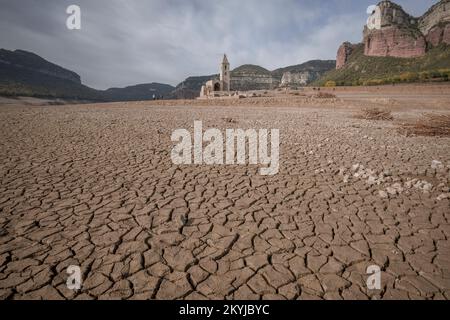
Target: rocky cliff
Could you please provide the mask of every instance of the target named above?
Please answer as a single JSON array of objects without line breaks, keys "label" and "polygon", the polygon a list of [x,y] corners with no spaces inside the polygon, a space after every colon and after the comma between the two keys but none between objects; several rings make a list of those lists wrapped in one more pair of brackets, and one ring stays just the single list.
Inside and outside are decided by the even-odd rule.
[{"label": "rocky cliff", "polygon": [[427,43],[431,46],[435,47],[442,43],[446,44],[450,44],[450,23],[445,23],[447,24],[439,24],[431,28],[426,37]]},{"label": "rocky cliff", "polygon": [[[450,0],[442,0],[434,5],[422,16],[417,18],[410,15],[404,11],[402,7],[388,0],[383,0],[378,5],[379,10],[375,10],[371,17],[371,21],[375,24],[369,28],[366,24],[363,33],[364,53],[366,56],[383,57],[388,57],[411,58],[424,56],[427,51],[442,44],[450,45]],[[336,69],[343,68],[352,52],[352,45],[346,42],[338,49],[337,58]]]},{"label": "rocky cliff", "polygon": [[354,45],[349,42],[344,42],[339,48],[338,50],[336,62],[336,69],[341,69],[347,62],[355,47],[355,45]]},{"label": "rocky cliff", "polygon": [[355,46],[344,67],[328,72],[316,82],[311,85],[322,86],[328,83],[333,83],[338,86],[372,85],[391,84],[409,82],[424,82],[447,81],[450,77],[450,46],[443,44],[429,49],[424,56],[409,58],[368,56],[364,54],[364,43]]},{"label": "rocky cliff", "polygon": [[375,18],[378,22],[379,28],[370,28],[366,25],[363,33],[365,48],[364,55],[371,56],[378,56],[387,57],[385,56],[408,58],[422,56],[425,54],[427,45],[425,38],[418,26],[418,19],[411,16],[402,9],[402,7],[390,1],[383,1],[378,4],[379,12],[374,13]]},{"label": "rocky cliff", "polygon": [[427,35],[433,28],[437,26],[441,26],[450,23],[450,0],[441,0],[436,4],[431,7],[419,20],[419,28],[423,34]]},{"label": "rocky cliff", "polygon": [[284,87],[287,86],[291,86],[296,85],[303,86],[307,84],[309,80],[315,77],[310,71],[305,71],[303,72],[299,72],[295,73],[291,72],[285,72],[282,77],[280,85]]},{"label": "rocky cliff", "polygon": [[272,71],[272,75],[278,79],[280,79],[280,86],[285,87],[293,86],[294,87],[299,86],[303,86],[308,85],[319,78],[324,74],[334,68],[336,61],[334,60],[312,60],[305,63],[297,65],[290,66]]},{"label": "rocky cliff", "polygon": [[407,58],[423,56],[426,52],[427,44],[424,36],[417,29],[411,28],[405,28],[392,25],[390,26],[386,26],[379,30],[374,30],[369,32],[365,32],[364,40],[365,48],[365,55],[369,56],[392,57],[396,57]]}]

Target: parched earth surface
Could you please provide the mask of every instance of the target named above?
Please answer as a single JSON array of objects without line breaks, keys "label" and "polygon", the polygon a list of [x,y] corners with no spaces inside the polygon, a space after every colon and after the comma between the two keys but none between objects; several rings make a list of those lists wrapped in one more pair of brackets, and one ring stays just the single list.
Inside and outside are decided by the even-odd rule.
[{"label": "parched earth surface", "polygon": [[[148,103],[120,103],[105,105],[37,106],[0,106],[0,299],[450,299],[450,293],[450,138],[408,137],[396,130],[396,121],[367,121],[354,118],[352,107],[267,107],[161,106]],[[184,128],[192,132],[194,120],[202,120],[204,128],[280,129],[280,172],[273,176],[261,176],[256,165],[237,166],[173,165],[170,156],[173,144],[170,139],[173,129]],[[82,273],[82,289],[75,291],[66,288],[67,268],[71,265],[80,266]],[[367,268],[372,265],[381,267],[381,290],[369,290]],[[413,118],[419,115],[417,110],[394,111],[395,119]]]}]

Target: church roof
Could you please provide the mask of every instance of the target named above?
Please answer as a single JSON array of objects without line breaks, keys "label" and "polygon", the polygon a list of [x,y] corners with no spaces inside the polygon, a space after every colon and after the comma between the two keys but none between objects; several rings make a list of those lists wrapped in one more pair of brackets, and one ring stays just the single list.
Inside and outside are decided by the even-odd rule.
[{"label": "church roof", "polygon": [[225,53],[223,59],[222,63],[225,64],[229,64],[226,54]]}]

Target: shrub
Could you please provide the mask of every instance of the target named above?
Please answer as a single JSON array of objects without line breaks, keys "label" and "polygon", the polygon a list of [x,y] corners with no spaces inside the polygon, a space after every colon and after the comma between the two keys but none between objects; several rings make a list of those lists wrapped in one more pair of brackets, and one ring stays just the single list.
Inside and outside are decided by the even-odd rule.
[{"label": "shrub", "polygon": [[324,92],[320,92],[314,96],[315,98],[324,99],[332,99],[336,98],[336,95],[330,93]]},{"label": "shrub", "polygon": [[426,136],[450,136],[450,114],[425,114],[418,120],[414,123],[407,123],[402,125],[400,129],[408,134],[412,134]]},{"label": "shrub", "polygon": [[417,73],[411,72],[405,72],[407,73],[402,73],[399,77],[401,81],[406,82],[413,82],[418,80],[419,79],[419,75]]},{"label": "shrub", "polygon": [[356,114],[356,118],[368,120],[386,120],[388,121],[393,120],[393,117],[390,110],[385,109],[385,110],[380,109],[376,108],[368,108],[361,110],[361,111],[357,116]]}]

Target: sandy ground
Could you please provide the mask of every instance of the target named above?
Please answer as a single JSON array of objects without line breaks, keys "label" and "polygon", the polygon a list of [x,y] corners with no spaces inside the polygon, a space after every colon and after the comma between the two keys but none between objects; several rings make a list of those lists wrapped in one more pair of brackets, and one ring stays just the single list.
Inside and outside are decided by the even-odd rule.
[{"label": "sandy ground", "polygon": [[[338,299],[450,299],[450,137],[406,137],[397,131],[398,123],[416,118],[425,110],[432,112],[450,112],[449,93],[424,93],[416,100],[398,90],[376,98],[370,90],[366,92],[337,92],[338,98],[327,100],[287,94],[274,97],[236,100],[150,102],[57,106],[29,106],[9,104],[0,107],[0,299],[42,298],[47,299]],[[173,165],[170,158],[172,130],[180,128],[192,129],[194,120],[202,120],[205,128],[280,129],[280,172],[274,176],[259,176],[259,166],[241,166]],[[396,120],[374,122],[353,118],[358,109],[374,105],[391,107]],[[79,265],[83,274],[81,291],[71,291],[66,286],[68,265]],[[368,290],[366,268],[374,264],[381,268],[381,290]]]}]

